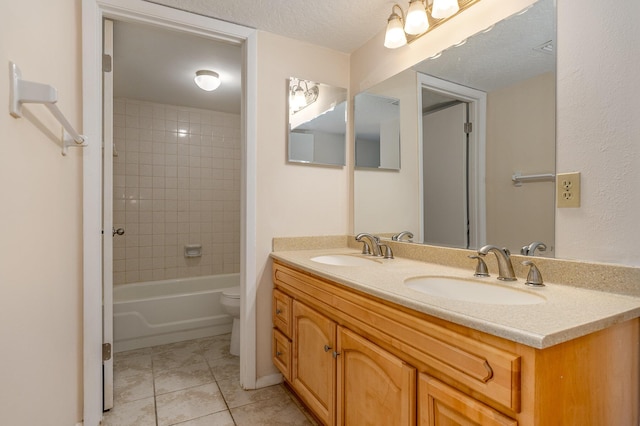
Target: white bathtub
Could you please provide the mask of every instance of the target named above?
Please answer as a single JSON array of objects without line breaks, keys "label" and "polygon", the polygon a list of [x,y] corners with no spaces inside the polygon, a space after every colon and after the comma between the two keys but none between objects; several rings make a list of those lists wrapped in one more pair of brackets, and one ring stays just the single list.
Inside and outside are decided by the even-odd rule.
[{"label": "white bathtub", "polygon": [[198,277],[119,285],[114,287],[113,298],[114,326],[114,351],[118,352],[152,346],[227,333],[231,332],[232,318],[224,312],[220,303],[220,296],[224,289],[239,285],[239,273]]}]

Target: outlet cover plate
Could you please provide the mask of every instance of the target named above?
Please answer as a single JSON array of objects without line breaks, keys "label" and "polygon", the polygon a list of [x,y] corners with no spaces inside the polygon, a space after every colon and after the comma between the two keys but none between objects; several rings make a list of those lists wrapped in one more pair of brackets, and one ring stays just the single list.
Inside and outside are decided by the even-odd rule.
[{"label": "outlet cover plate", "polygon": [[556,174],[556,182],[557,208],[576,208],[580,207],[580,172],[573,172],[569,173]]}]

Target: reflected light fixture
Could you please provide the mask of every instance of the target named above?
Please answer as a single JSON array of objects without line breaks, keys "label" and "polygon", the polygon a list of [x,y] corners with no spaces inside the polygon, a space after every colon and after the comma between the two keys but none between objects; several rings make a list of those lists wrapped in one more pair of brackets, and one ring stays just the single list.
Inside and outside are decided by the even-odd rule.
[{"label": "reflected light fixture", "polygon": [[318,85],[310,81],[299,79],[291,78],[289,82],[290,91],[289,100],[289,107],[292,113],[295,113],[305,108],[316,101],[319,95],[319,89]]},{"label": "reflected light fixture", "polygon": [[219,74],[213,71],[209,70],[198,70],[194,79],[197,86],[201,89],[205,91],[212,91],[218,88],[221,83],[220,79]]},{"label": "reflected light fixture", "polygon": [[[387,27],[385,37],[384,46],[393,49],[401,47],[419,37],[423,35],[433,27],[454,15],[460,10],[459,0],[409,0],[409,6],[406,15],[398,4],[392,5],[392,12],[388,19]],[[463,10],[479,0],[462,0]]]}]

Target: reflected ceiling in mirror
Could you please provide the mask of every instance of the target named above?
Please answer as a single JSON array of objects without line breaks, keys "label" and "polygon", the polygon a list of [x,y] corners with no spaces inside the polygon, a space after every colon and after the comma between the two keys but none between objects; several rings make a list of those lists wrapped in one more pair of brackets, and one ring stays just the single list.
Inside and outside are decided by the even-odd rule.
[{"label": "reflected ceiling in mirror", "polygon": [[548,72],[555,72],[556,58],[554,53],[556,32],[554,0],[540,0],[523,11],[498,23],[458,44],[447,49],[434,57],[415,65],[413,69],[419,72],[489,93]]},{"label": "reflected ceiling in mirror", "polygon": [[322,165],[345,166],[346,142],[346,108],[347,90],[329,85],[293,77],[288,80],[287,92],[288,122],[288,154],[287,158],[288,162]]}]

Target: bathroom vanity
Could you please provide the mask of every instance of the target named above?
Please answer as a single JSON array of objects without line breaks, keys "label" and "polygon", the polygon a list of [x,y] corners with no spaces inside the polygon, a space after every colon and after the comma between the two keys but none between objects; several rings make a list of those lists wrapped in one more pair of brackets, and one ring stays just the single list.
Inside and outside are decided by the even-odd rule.
[{"label": "bathroom vanity", "polygon": [[[511,306],[487,305],[478,307],[468,302],[452,302],[420,294],[399,284],[405,277],[427,271],[443,274],[461,273],[456,269],[404,259],[377,261],[369,266],[322,265],[307,259],[327,251],[273,252],[273,360],[292,389],[323,424],[332,425],[638,425],[639,373],[640,301],[636,298],[558,286],[541,290],[546,302],[535,305]],[[556,325],[548,325],[557,313]],[[344,251],[358,259],[357,252]]]}]

